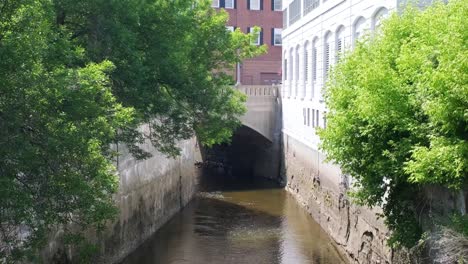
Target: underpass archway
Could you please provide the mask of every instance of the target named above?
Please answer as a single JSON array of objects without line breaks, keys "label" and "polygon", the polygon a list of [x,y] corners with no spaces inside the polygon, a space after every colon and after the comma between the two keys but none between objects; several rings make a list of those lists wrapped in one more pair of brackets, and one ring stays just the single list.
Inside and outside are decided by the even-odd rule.
[{"label": "underpass archway", "polygon": [[243,125],[238,129],[235,132],[230,143],[224,143],[219,145],[215,145],[210,148],[202,147],[202,151],[203,161],[205,169],[210,171],[209,173],[214,173],[221,177],[242,178],[242,182],[247,179],[254,180],[260,178],[265,178],[277,181],[279,180],[280,159],[280,153],[276,144],[255,130],[247,126]]}]

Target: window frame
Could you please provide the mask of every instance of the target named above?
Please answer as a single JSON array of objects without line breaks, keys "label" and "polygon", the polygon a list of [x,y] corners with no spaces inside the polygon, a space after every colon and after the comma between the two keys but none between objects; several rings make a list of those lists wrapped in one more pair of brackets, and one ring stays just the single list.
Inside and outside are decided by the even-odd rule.
[{"label": "window frame", "polygon": [[[260,28],[260,30],[257,37],[257,41],[255,42],[253,42],[251,43],[257,46],[259,46],[263,44],[262,37],[263,39],[263,28]],[[247,33],[253,33],[254,28],[253,27],[249,27],[248,30],[249,32]]]},{"label": "window frame", "polygon": [[327,80],[331,66],[332,61],[331,59],[332,51],[331,42],[332,36],[331,32],[327,32],[324,37],[323,52],[323,82],[324,84]]},{"label": "window frame", "polygon": [[386,19],[389,15],[389,11],[388,10],[386,7],[381,7],[376,10],[375,14],[373,14],[372,19],[372,21],[371,30],[375,32],[376,31],[378,31],[381,26],[382,21]]},{"label": "window frame", "polygon": [[303,14],[304,16],[312,11],[316,9],[320,6],[320,0],[303,0]]},{"label": "window frame", "polygon": [[[296,87],[300,77],[300,45],[297,45],[295,49],[295,62],[294,60],[295,68],[295,72],[294,79],[296,82]],[[296,97],[297,95],[297,90],[296,92]]]},{"label": "window frame", "polygon": [[[272,2],[272,11],[282,11],[282,0],[271,0]],[[277,2],[279,2],[279,8],[277,8]]]},{"label": "window frame", "polygon": [[315,82],[317,81],[318,73],[317,67],[318,65],[317,60],[318,62],[318,53],[317,40],[315,40],[312,44],[312,52],[311,57],[312,55],[312,61],[311,66],[312,74],[311,78],[313,82]]},{"label": "window frame", "polygon": [[[248,8],[249,10],[260,11],[261,9],[261,2],[262,0],[249,0],[249,4]],[[252,3],[255,1],[258,3],[258,9],[253,9],[252,7]]]},{"label": "window frame", "polygon": [[[273,46],[282,46],[282,29],[280,28],[273,28]],[[278,34],[277,30],[279,30],[280,41],[281,41],[278,45],[276,42],[276,35]]]},{"label": "window frame", "polygon": [[316,121],[315,119],[316,123],[316,126],[314,127],[319,127],[319,113],[320,115],[319,110],[316,110]]},{"label": "window frame", "polygon": [[282,61],[284,61],[284,70],[283,74],[284,76],[284,80],[286,81],[288,80],[287,76],[288,78],[288,59],[286,58]]},{"label": "window frame", "polygon": [[345,30],[346,30],[344,26],[342,25],[340,25],[335,33],[335,63],[338,63],[342,56],[345,50],[345,37],[344,39]]},{"label": "window frame", "polygon": [[365,33],[365,27],[367,22],[365,18],[362,16],[358,16],[360,17],[356,18],[353,24],[352,33],[352,45],[353,49],[355,47],[357,42]]},{"label": "window frame", "polygon": [[310,68],[309,61],[309,45],[306,45],[304,48],[304,80],[307,84],[309,81],[309,66]]},{"label": "window frame", "polygon": [[[235,9],[236,4],[235,3],[236,0],[225,0],[224,4],[224,8],[227,9]],[[229,6],[227,5],[228,1],[232,1],[231,4],[232,2],[232,6]]]},{"label": "window frame", "polygon": [[[220,0],[216,0],[212,0],[212,2],[211,6],[214,8],[220,8]],[[215,2],[214,1],[217,1],[217,5],[216,5],[212,4]]]}]

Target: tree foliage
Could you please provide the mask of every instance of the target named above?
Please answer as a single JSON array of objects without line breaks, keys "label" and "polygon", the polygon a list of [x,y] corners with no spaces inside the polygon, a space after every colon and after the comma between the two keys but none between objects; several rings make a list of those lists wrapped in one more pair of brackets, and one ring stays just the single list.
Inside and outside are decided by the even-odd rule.
[{"label": "tree foliage", "polygon": [[[239,117],[244,111],[244,96],[230,87],[232,79],[222,72],[241,60],[263,53],[266,48],[250,44],[255,34],[229,33],[225,27],[227,13],[213,11],[208,1],[120,0],[0,0],[0,261],[15,261],[43,246],[50,231],[60,228],[70,235],[68,241],[81,241],[76,235],[88,227],[102,228],[117,212],[111,196],[118,190],[118,179],[112,159],[117,155],[110,146],[118,142],[126,144],[137,159],[150,156],[137,145],[147,138],[160,150],[173,157],[179,153],[175,142],[197,135],[204,144],[212,144],[229,140],[233,129],[239,125]],[[142,134],[137,127],[150,123],[151,134]]]},{"label": "tree foliage", "polygon": [[342,169],[356,180],[356,198],[361,202],[370,206],[382,206],[387,224],[393,232],[391,244],[411,246],[420,238],[421,230],[416,218],[415,205],[418,201],[418,190],[425,184],[435,184],[456,190],[466,186],[468,174],[468,25],[465,20],[468,15],[468,1],[455,0],[445,4],[435,4],[423,11],[408,7],[402,14],[394,14],[384,22],[381,30],[361,43],[337,65],[327,86],[326,101],[329,108],[327,128],[321,131],[322,146],[330,159],[336,161]]}]

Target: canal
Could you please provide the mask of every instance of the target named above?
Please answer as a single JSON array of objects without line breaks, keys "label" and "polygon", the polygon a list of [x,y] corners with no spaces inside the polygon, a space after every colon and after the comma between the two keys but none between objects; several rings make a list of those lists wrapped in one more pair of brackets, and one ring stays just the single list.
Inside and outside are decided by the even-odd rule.
[{"label": "canal", "polygon": [[271,182],[259,180],[254,178],[239,178],[213,174],[207,174],[201,178],[200,188],[201,192],[188,206],[176,215],[147,241],[125,259],[121,264],[180,264],[184,263],[197,264],[264,264],[304,264],[308,263],[319,264],[328,264],[346,263],[338,253],[329,237],[312,218],[297,203],[288,193]]}]

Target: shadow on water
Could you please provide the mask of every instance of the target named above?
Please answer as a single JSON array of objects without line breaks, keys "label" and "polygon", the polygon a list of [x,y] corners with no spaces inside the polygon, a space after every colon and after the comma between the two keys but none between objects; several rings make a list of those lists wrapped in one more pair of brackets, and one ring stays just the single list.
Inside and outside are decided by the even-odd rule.
[{"label": "shadow on water", "polygon": [[156,264],[175,264],[184,263],[203,264],[207,263],[238,264],[250,263],[259,264],[277,264],[328,263],[332,264],[344,262],[332,245],[331,241],[317,223],[304,211],[297,204],[285,191],[277,187],[275,183],[250,177],[239,177],[222,175],[215,173],[206,173],[200,182],[201,193],[183,210],[175,216],[158,231],[146,242],[124,260],[123,264],[149,263]]}]

